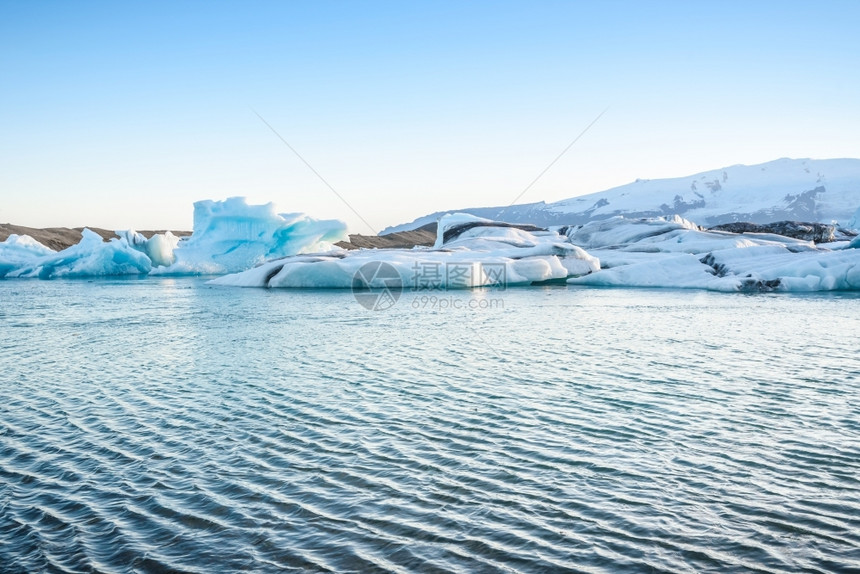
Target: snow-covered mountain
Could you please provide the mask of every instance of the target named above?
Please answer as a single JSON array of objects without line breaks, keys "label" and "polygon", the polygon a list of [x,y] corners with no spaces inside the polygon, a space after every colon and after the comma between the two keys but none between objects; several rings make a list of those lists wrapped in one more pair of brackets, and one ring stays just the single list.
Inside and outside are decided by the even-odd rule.
[{"label": "snow-covered mountain", "polygon": [[[860,159],[828,159],[822,160],[785,158],[758,165],[737,165],[678,178],[651,180],[641,180],[604,191],[547,204],[543,202],[519,205],[460,209],[458,211],[492,219],[545,226],[581,224],[618,215],[629,217],[647,217],[680,215],[700,225],[708,226],[741,221],[760,223],[788,220],[860,225],[860,221],[853,221],[860,205]],[[438,212],[417,219],[410,223],[387,228],[381,234],[413,229],[435,221],[446,212]]]}]

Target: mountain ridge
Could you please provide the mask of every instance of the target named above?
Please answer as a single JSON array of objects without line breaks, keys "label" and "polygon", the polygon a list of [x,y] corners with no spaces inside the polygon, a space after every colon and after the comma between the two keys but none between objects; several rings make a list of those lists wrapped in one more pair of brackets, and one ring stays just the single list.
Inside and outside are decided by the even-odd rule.
[{"label": "mountain ridge", "polygon": [[824,159],[801,159],[781,158],[766,163],[751,165],[738,164],[674,178],[644,179],[598,192],[550,203],[540,202],[509,206],[479,207],[436,212],[407,223],[386,228],[379,235],[408,230],[433,222],[446,213],[457,211],[493,219],[544,226],[577,225],[618,215],[634,218],[680,215],[705,227],[737,222],[766,223],[783,220],[794,220],[860,226],[860,159],[850,158]]}]

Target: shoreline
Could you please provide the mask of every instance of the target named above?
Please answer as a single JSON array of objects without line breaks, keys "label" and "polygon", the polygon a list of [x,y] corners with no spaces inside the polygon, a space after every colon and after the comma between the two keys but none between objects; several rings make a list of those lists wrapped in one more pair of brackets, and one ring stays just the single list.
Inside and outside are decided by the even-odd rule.
[{"label": "shoreline", "polygon": [[[83,229],[89,229],[99,235],[106,241],[118,237],[115,230],[93,227],[77,227],[73,228],[63,227],[35,228],[4,223],[0,225],[0,242],[4,241],[13,234],[30,236],[43,245],[55,251],[61,251],[80,242]],[[156,233],[164,233],[168,230],[135,230],[149,239]],[[190,236],[192,232],[169,230],[178,237]]]},{"label": "shoreline", "polygon": [[[4,241],[13,234],[30,236],[38,242],[55,251],[60,251],[79,243],[82,237],[82,230],[86,228],[96,233],[106,241],[117,237],[116,232],[108,229],[93,227],[59,227],[37,228],[4,223],[0,227],[0,242]],[[415,246],[432,246],[436,238],[436,222],[414,230],[394,233],[383,236],[372,236],[357,234],[350,234],[348,239],[334,244],[339,247],[350,250],[365,248],[411,248]],[[151,238],[155,233],[163,233],[168,230],[135,230],[147,238]],[[186,237],[192,235],[191,231],[169,230],[172,234],[178,237]]]},{"label": "shoreline", "polygon": [[[857,233],[836,226],[813,222],[780,221],[769,224],[753,224],[741,222],[712,226],[706,231],[721,231],[733,233],[768,233],[821,243],[853,238]],[[359,234],[349,234],[348,239],[334,243],[335,246],[348,250],[365,249],[410,249],[417,246],[433,246],[436,240],[437,230],[437,223],[433,222],[412,230],[396,232],[390,234],[374,236]],[[5,241],[11,234],[26,235],[55,251],[60,251],[79,243],[82,237],[82,230],[86,228],[96,233],[106,241],[118,237],[114,230],[94,227],[59,227],[37,228],[4,223],[0,227],[0,242]],[[168,230],[134,230],[148,239],[158,233],[164,233]],[[169,230],[176,237],[189,237],[193,232],[181,230]]]}]

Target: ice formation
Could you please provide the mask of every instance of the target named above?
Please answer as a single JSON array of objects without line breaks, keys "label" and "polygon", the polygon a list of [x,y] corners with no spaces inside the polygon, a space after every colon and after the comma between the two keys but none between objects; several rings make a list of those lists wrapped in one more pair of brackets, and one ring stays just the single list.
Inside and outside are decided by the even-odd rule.
[{"label": "ice formation", "polygon": [[160,274],[219,274],[243,270],[272,258],[305,252],[331,249],[331,243],[346,238],[346,225],[338,221],[319,221],[300,214],[278,214],[273,204],[249,205],[241,196],[221,201],[198,201],[194,207],[194,233],[188,238],[179,239],[169,232],[148,238],[132,230],[116,232],[118,237],[106,242],[90,229],[84,229],[80,243],[57,253],[29,237],[13,235],[0,244],[0,277],[18,277],[41,278]]},{"label": "ice formation", "polygon": [[[326,288],[376,287],[383,285],[355,283],[359,270],[366,264],[384,262],[396,271],[399,280],[389,286],[435,289],[452,289],[497,286],[527,285],[565,279],[599,270],[599,261],[558,233],[527,226],[515,226],[464,214],[454,214],[443,217],[439,222],[436,245],[432,248],[424,248],[384,250],[368,249],[291,257],[270,261],[253,269],[215,279],[210,282],[217,285],[251,287]],[[392,281],[387,277],[378,281]]]},{"label": "ice formation", "polygon": [[141,251],[132,248],[124,238],[117,238],[105,243],[101,236],[88,229],[84,229],[79,243],[59,252],[51,252],[35,257],[21,260],[4,275],[8,277],[49,279],[60,277],[72,278],[117,275],[138,275],[148,273],[152,268],[151,260]]},{"label": "ice formation", "polygon": [[3,277],[25,265],[29,262],[40,257],[48,256],[55,253],[55,252],[27,235],[23,235],[11,234],[4,242],[0,242],[0,277]]},{"label": "ice formation", "polygon": [[277,214],[274,204],[248,205],[244,198],[235,197],[222,201],[199,201],[194,204],[194,222],[192,236],[181,239],[173,251],[174,261],[167,267],[155,269],[154,274],[217,274],[237,272],[252,267],[270,259],[312,251],[331,249],[331,244],[346,238],[346,225],[336,220],[319,221],[300,214]]},{"label": "ice formation", "polygon": [[172,265],[175,261],[174,251],[178,245],[180,238],[168,231],[163,234],[156,234],[149,238],[132,230],[123,230],[115,233],[130,246],[139,251],[143,252],[150,260],[153,267],[164,267]]},{"label": "ice formation", "polygon": [[699,230],[695,225],[679,217],[669,218],[629,219],[620,216],[563,230],[572,242],[585,248],[600,259],[603,269],[596,273],[568,280],[569,284],[609,286],[697,288],[722,291],[812,291],[860,289],[860,250],[854,248],[856,241],[816,246],[811,242],[770,234],[740,234]]},{"label": "ice formation", "polygon": [[860,230],[860,207],[858,207],[852,218],[849,222],[847,226],[850,229],[856,230]]},{"label": "ice formation", "polygon": [[438,221],[436,244],[431,248],[341,250],[331,244],[345,236],[345,225],[337,221],[318,221],[299,214],[278,214],[272,204],[250,205],[242,197],[221,201],[203,201],[195,203],[193,235],[180,239],[167,232],[148,239],[133,231],[121,231],[108,243],[91,230],[84,230],[81,242],[58,253],[26,236],[12,235],[0,245],[0,277],[27,277],[40,278],[162,274],[228,274],[211,281],[216,285],[305,288],[377,287],[358,272],[364,265],[386,263],[394,276],[370,279],[418,289],[451,289],[564,282],[575,285],[692,288],[726,291],[797,291],[860,290],[860,236],[826,245],[767,233],[740,233],[706,231],[679,216],[631,219],[622,216],[551,230],[490,220],[467,214],[448,214]]}]

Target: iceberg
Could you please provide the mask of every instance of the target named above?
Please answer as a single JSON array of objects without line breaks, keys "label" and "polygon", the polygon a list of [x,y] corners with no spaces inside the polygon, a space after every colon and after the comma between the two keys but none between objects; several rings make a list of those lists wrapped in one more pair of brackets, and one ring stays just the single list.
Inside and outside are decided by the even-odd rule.
[{"label": "iceberg", "polygon": [[854,242],[830,248],[808,241],[764,233],[734,233],[702,230],[692,223],[679,217],[634,219],[618,216],[609,219],[561,229],[572,243],[584,247],[599,258],[603,267],[599,272],[567,280],[570,285],[693,288],[720,291],[819,291],[860,289],[860,252]]},{"label": "iceberg", "polygon": [[[278,213],[273,204],[251,205],[242,197],[195,202],[193,235],[181,239],[168,232],[147,238],[133,230],[117,231],[116,237],[106,242],[97,233],[85,228],[79,243],[57,253],[26,235],[11,235],[0,244],[0,278],[67,278],[118,275],[222,275],[209,282],[215,285],[251,287],[372,289],[382,286],[419,290],[519,286],[552,283],[593,286],[690,288],[723,291],[809,291],[860,290],[860,236],[821,243],[769,233],[705,230],[683,217],[626,218],[622,216],[552,229],[492,220],[465,213],[446,214],[439,221],[433,247],[343,250],[333,244],[346,236],[346,225],[339,221],[320,221],[301,214]],[[377,272],[384,263],[385,273]]]},{"label": "iceberg", "polygon": [[860,207],[859,207],[847,225],[847,228],[860,231]]},{"label": "iceberg", "polygon": [[[322,254],[309,254],[276,259],[240,273],[223,276],[210,281],[212,285],[251,287],[298,288],[339,288],[410,287],[415,290],[432,289],[465,289],[481,287],[525,285],[557,281],[599,270],[599,260],[571,242],[562,234],[532,226],[497,222],[466,214],[447,214],[438,222],[436,243],[432,248],[343,250]],[[368,265],[377,266],[384,262],[392,273],[368,278],[360,271]]]},{"label": "iceberg", "polygon": [[178,245],[180,238],[168,231],[163,234],[154,234],[151,238],[147,238],[143,235],[133,230],[123,230],[115,233],[130,246],[146,255],[150,260],[153,267],[172,265],[175,261],[174,251]]},{"label": "iceberg", "polygon": [[0,243],[0,277],[4,277],[9,273],[14,271],[25,265],[29,262],[41,257],[49,256],[55,252],[27,235],[23,235],[11,234],[4,242]]},{"label": "iceberg", "polygon": [[12,235],[0,244],[0,277],[41,279],[125,275],[200,275],[230,273],[250,268],[269,259],[307,252],[313,252],[332,249],[335,242],[346,238],[346,224],[336,220],[322,221],[313,219],[303,214],[279,214],[272,203],[250,206],[243,197],[235,197],[222,201],[205,200],[194,203],[194,231],[190,237],[181,239],[168,232],[147,238],[133,230],[116,231],[117,237],[106,242],[95,232],[85,228],[79,243],[57,253],[27,236]]},{"label": "iceberg", "polygon": [[[48,279],[64,277],[69,278],[92,277],[114,275],[136,275],[147,274],[152,268],[151,260],[143,253],[131,247],[124,238],[117,238],[105,243],[101,236],[88,229],[83,229],[81,242],[62,251],[48,253],[18,262],[14,269],[10,269],[4,276],[12,278],[31,278]],[[7,265],[5,261],[0,263],[0,267]]]},{"label": "iceberg", "polygon": [[271,259],[297,254],[332,249],[335,242],[346,239],[346,227],[344,223],[336,220],[319,221],[299,213],[277,213],[274,204],[249,205],[243,197],[235,197],[222,201],[201,200],[194,204],[194,219],[192,235],[179,241],[172,253],[173,259],[169,265],[154,269],[153,274],[215,274],[232,273],[247,269]]}]

